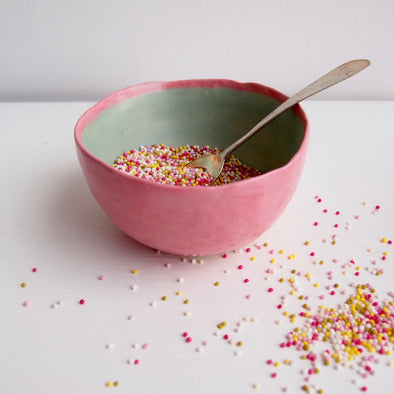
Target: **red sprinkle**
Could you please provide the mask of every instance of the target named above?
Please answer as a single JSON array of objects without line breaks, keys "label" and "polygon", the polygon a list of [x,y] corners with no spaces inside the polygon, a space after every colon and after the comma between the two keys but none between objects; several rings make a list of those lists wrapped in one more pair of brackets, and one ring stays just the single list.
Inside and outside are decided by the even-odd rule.
[{"label": "red sprinkle", "polygon": [[32,270],[32,272],[36,273],[38,270],[35,266]]},{"label": "red sprinkle", "polygon": [[141,362],[140,361],[139,359],[135,359],[134,362],[135,365],[137,365]]},{"label": "red sprinkle", "polygon": [[369,389],[365,386],[362,386],[361,389],[361,391],[365,392]]},{"label": "red sprinkle", "polygon": [[84,305],[85,304],[85,300],[84,299],[80,299],[79,302],[79,304]]},{"label": "red sprinkle", "polygon": [[243,265],[239,265],[238,268],[239,270],[243,269]]},{"label": "red sprinkle", "polygon": [[249,281],[249,279],[247,277],[245,280],[244,278],[244,283],[248,283]]},{"label": "red sprinkle", "polygon": [[268,288],[268,292],[272,292],[275,290],[272,288]]},{"label": "red sprinkle", "polygon": [[223,258],[227,258],[227,254],[223,254],[222,256]]},{"label": "red sprinkle", "polygon": [[340,211],[336,211],[335,214],[338,215],[340,214]]},{"label": "red sprinkle", "polygon": [[182,335],[184,336],[182,337],[186,337],[184,338],[188,337],[189,334],[186,332],[185,331]]},{"label": "red sprinkle", "polygon": [[192,342],[192,338],[191,337],[187,337],[186,340],[187,344],[188,343]]},{"label": "red sprinkle", "polygon": [[314,226],[318,226],[318,222],[316,220],[313,224]]},{"label": "red sprinkle", "polygon": [[245,251],[248,253],[251,251],[251,248],[248,247]]}]

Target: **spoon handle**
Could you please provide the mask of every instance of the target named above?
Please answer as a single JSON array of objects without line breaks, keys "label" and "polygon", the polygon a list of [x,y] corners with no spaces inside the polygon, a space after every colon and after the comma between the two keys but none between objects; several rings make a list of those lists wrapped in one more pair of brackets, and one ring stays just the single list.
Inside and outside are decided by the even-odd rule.
[{"label": "spoon handle", "polygon": [[356,74],[366,68],[370,63],[370,61],[366,59],[359,59],[350,61],[332,70],[297,93],[289,98],[277,107],[242,137],[236,141],[222,152],[220,155],[224,158],[253,136],[259,131],[268,123],[285,111],[301,101],[317,93],[342,81]]}]

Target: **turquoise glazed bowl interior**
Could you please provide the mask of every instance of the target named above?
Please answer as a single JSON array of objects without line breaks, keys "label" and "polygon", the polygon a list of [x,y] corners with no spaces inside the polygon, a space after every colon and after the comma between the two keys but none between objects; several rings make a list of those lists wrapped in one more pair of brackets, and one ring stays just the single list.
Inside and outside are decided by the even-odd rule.
[{"label": "turquoise glazed bowl interior", "polygon": [[[154,82],[133,86],[114,93],[91,108],[80,118],[75,128],[75,138],[79,160],[92,193],[109,217],[126,233],[145,245],[175,254],[190,255],[214,254],[238,248],[252,241],[275,222],[291,198],[299,179],[305,156],[309,133],[308,121],[301,107],[297,105],[280,116],[233,153],[244,163],[263,172],[261,176],[227,185],[211,187],[185,187],[159,184],[122,173],[112,167],[114,160],[126,150],[137,149],[141,146],[162,143],[176,147],[186,145],[207,145],[223,149],[242,136],[288,97],[273,89],[256,83],[243,83],[227,80],[187,80],[189,81]],[[162,224],[169,230],[165,234],[158,230],[154,215],[160,215]],[[208,225],[212,236],[209,241],[198,232],[206,234]],[[230,236],[230,226],[236,226],[235,234]]]}]

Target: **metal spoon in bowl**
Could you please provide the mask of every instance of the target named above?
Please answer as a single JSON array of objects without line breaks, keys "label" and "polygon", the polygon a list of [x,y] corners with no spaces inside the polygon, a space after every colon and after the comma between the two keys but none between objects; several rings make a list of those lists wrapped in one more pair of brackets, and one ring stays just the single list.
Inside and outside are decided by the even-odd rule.
[{"label": "metal spoon in bowl", "polygon": [[265,125],[273,120],[289,108],[305,99],[354,75],[361,71],[370,65],[370,61],[366,59],[359,59],[350,61],[334,69],[289,98],[277,107],[243,136],[228,147],[219,154],[212,154],[200,157],[190,162],[185,166],[189,167],[202,168],[206,170],[213,178],[210,184],[213,184],[220,175],[223,169],[224,163],[227,156],[261,130]]}]

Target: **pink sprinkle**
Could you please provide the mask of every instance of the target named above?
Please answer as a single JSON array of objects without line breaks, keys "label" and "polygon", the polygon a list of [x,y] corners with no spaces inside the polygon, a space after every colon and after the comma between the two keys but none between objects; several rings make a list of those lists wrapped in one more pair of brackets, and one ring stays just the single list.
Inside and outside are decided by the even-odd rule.
[{"label": "pink sprinkle", "polygon": [[276,378],[277,377],[277,373],[275,372],[271,374],[272,379],[273,378]]},{"label": "pink sprinkle", "polygon": [[391,245],[392,244],[392,240],[388,240],[387,243]]},{"label": "pink sprinkle", "polygon": [[311,256],[313,257],[314,255],[315,257],[315,253],[313,252],[311,252],[310,255]]},{"label": "pink sprinkle", "polygon": [[229,335],[227,334],[226,333],[223,337],[223,339],[228,340],[229,339]]},{"label": "pink sprinkle", "polygon": [[252,295],[248,294],[244,297],[246,297],[246,299],[251,299],[251,296]]},{"label": "pink sprinkle", "polygon": [[184,332],[182,335],[184,336],[182,337],[186,337],[184,338],[188,337],[189,333],[188,335],[188,332]]},{"label": "pink sprinkle", "polygon": [[227,254],[223,254],[222,257],[223,258],[227,258]]},{"label": "pink sprinkle", "polygon": [[318,203],[322,202],[322,199],[320,197],[317,201]]},{"label": "pink sprinkle", "polygon": [[33,273],[36,273],[38,270],[35,266],[32,270]]},{"label": "pink sprinkle", "polygon": [[361,273],[357,271],[355,274],[355,276],[359,276],[360,274]]},{"label": "pink sprinkle", "polygon": [[85,300],[84,299],[80,299],[79,302],[79,304],[84,305],[85,304]]},{"label": "pink sprinkle", "polygon": [[272,288],[268,288],[268,292],[272,292],[275,290]]},{"label": "pink sprinkle", "polygon": [[243,269],[243,265],[239,265],[238,268],[239,270]]},{"label": "pink sprinkle", "polygon": [[380,209],[380,206],[378,205],[376,205],[375,209],[378,210]]},{"label": "pink sprinkle", "polygon": [[149,344],[147,343],[146,343],[142,345],[142,349],[146,350],[147,349],[149,348]]},{"label": "pink sprinkle", "polygon": [[248,253],[251,252],[251,248],[248,247],[245,251]]},{"label": "pink sprinkle", "polygon": [[333,289],[330,293],[331,295],[335,295],[336,294],[334,290]]},{"label": "pink sprinkle", "polygon": [[329,211],[326,209],[324,209],[323,212],[326,213]]},{"label": "pink sprinkle", "polygon": [[247,277],[245,280],[244,278],[244,283],[248,283],[249,281],[249,279]]},{"label": "pink sprinkle", "polygon": [[28,301],[24,301],[22,305],[25,307],[29,306],[29,302]]},{"label": "pink sprinkle", "polygon": [[318,226],[318,222],[316,220],[313,224],[314,226]]},{"label": "pink sprinkle", "polygon": [[362,386],[361,389],[361,391],[365,392],[369,389],[365,386]]},{"label": "pink sprinkle", "polygon": [[104,280],[104,276],[101,275],[97,278],[100,280]]},{"label": "pink sprinkle", "polygon": [[186,340],[187,344],[188,343],[192,342],[192,338],[191,337],[187,337]]},{"label": "pink sprinkle", "polygon": [[269,365],[270,365],[274,362],[270,359],[268,359],[266,363]]},{"label": "pink sprinkle", "polygon": [[335,214],[338,215],[340,214],[340,211],[336,211]]},{"label": "pink sprinkle", "polygon": [[135,365],[137,365],[141,362],[140,361],[139,359],[135,359],[134,362]]},{"label": "pink sprinkle", "polygon": [[274,250],[272,249],[270,250],[269,251],[270,254],[274,254]]},{"label": "pink sprinkle", "polygon": [[277,307],[279,309],[280,309],[284,306],[282,304],[278,304]]},{"label": "pink sprinkle", "polygon": [[359,219],[359,215],[355,215],[355,217],[354,217],[357,221]]}]

